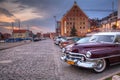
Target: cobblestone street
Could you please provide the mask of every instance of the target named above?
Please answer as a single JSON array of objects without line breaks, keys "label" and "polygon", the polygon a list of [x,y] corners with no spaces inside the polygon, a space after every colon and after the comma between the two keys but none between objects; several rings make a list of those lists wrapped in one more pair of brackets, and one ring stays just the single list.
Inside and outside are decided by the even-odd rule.
[{"label": "cobblestone street", "polygon": [[49,39],[45,40],[36,42],[32,42],[28,44],[23,45],[0,51],[0,80],[97,80],[114,73],[120,70],[120,65],[112,66],[102,73],[97,74],[92,71],[92,70],[81,68],[75,66],[71,66],[65,63],[60,60],[60,55],[61,57],[62,53],[59,47],[55,45],[54,44],[52,40]]}]

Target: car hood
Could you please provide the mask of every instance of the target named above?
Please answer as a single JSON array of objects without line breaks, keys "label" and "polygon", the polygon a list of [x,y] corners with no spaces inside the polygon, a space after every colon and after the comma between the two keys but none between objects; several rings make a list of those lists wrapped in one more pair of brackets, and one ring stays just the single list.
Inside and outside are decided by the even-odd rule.
[{"label": "car hood", "polygon": [[83,44],[79,44],[75,45],[72,47],[72,51],[74,51],[76,48],[79,52],[80,53],[86,53],[87,51],[91,51],[95,50],[93,51],[100,49],[111,48],[115,46],[115,44],[111,43],[85,43]]}]

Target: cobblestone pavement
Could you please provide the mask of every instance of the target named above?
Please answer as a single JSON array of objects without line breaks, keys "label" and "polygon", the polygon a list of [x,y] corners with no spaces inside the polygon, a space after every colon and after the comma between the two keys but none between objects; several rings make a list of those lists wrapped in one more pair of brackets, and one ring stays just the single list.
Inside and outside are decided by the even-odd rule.
[{"label": "cobblestone pavement", "polygon": [[54,45],[52,40],[48,39],[49,40],[45,40],[37,42],[32,42],[29,44],[24,45],[0,51],[0,80],[96,80],[113,73],[120,70],[120,65],[113,66],[109,68],[104,72],[99,74],[94,73],[92,70],[81,68],[73,66],[71,66],[65,63],[60,60],[60,56],[62,55],[60,48],[58,46]]}]

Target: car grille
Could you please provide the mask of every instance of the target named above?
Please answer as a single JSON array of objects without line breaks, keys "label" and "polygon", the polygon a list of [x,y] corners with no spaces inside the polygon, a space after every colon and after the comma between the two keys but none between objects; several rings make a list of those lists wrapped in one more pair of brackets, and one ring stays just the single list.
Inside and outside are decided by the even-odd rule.
[{"label": "car grille", "polygon": [[76,59],[81,61],[82,59],[83,61],[83,57],[85,60],[85,56],[79,53],[71,53],[73,54],[69,53],[66,53],[66,57],[69,59],[73,59],[72,60]]}]

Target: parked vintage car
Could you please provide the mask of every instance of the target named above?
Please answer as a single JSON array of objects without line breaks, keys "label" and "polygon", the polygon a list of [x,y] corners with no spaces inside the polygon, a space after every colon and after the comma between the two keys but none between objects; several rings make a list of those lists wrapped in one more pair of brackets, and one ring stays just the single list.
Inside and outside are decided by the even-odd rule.
[{"label": "parked vintage car", "polygon": [[72,51],[68,53],[66,53],[61,57],[61,61],[62,60],[66,62],[71,65],[75,65],[80,67],[89,68],[93,69],[95,72],[101,72],[105,70],[107,66],[109,66],[115,64],[119,64],[120,62],[120,32],[102,32],[100,33],[94,34],[90,39],[90,43],[84,44],[82,44],[76,45],[72,47]]},{"label": "parked vintage car", "polygon": [[63,48],[67,46],[68,45],[72,44],[76,42],[81,38],[78,37],[74,37],[70,38],[63,42],[61,42],[59,46],[61,47],[59,48]]},{"label": "parked vintage car", "polygon": [[72,47],[75,45],[86,43],[88,43],[90,38],[90,36],[86,36],[88,37],[84,37],[79,40],[75,43],[65,46],[67,47],[62,48],[62,52],[65,53],[71,51]]},{"label": "parked vintage car", "polygon": [[66,37],[57,37],[54,39],[54,43],[57,45],[58,45],[62,42],[65,42],[66,41]]}]

